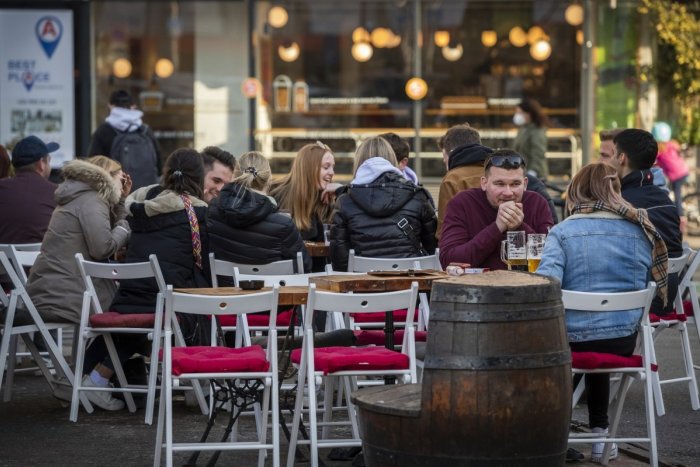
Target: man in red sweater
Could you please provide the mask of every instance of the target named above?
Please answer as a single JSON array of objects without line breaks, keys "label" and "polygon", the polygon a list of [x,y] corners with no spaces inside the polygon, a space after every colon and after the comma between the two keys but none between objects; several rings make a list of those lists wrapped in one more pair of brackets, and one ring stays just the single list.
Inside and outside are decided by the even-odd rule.
[{"label": "man in red sweater", "polygon": [[526,190],[527,180],[525,173],[525,160],[517,153],[508,149],[501,149],[493,152],[485,161],[484,174],[481,178],[481,187],[462,191],[453,198],[447,206],[440,243],[440,261],[444,268],[451,262],[469,263],[472,267],[496,269],[506,269],[506,265],[500,260],[500,251],[501,241],[505,239],[507,231],[524,231],[528,234],[535,233],[548,233],[548,229],[553,225],[552,217],[546,200],[539,194]]}]

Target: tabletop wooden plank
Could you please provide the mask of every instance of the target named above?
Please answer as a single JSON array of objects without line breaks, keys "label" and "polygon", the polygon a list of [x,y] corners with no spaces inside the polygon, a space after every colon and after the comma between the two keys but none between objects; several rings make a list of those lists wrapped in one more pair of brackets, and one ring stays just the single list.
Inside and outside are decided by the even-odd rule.
[{"label": "tabletop wooden plank", "polygon": [[310,282],[316,284],[318,288],[336,292],[383,292],[409,289],[414,281],[418,282],[420,291],[430,291],[433,280],[448,278],[447,274],[440,271],[435,271],[425,275],[411,276],[402,275],[392,276],[374,276],[366,274],[356,275],[344,275],[340,274],[336,275],[320,276],[310,278]]},{"label": "tabletop wooden plank", "polygon": [[407,417],[416,417],[420,416],[422,401],[421,402],[422,384],[401,384],[397,385],[376,386],[361,389],[352,393],[351,399],[358,407],[374,412]]},{"label": "tabletop wooden plank", "polygon": [[[176,289],[173,291],[182,293],[214,296],[237,295],[244,295],[273,290],[269,286],[258,290],[245,290],[235,287],[217,287],[215,288],[188,288]],[[308,287],[304,286],[281,286],[277,304],[286,306],[299,305],[303,305],[307,304]]]}]

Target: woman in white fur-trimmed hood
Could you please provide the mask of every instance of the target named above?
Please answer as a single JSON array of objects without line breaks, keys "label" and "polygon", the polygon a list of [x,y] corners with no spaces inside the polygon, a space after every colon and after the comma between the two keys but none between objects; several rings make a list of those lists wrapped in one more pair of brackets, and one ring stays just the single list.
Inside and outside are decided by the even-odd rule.
[{"label": "woman in white fur-trimmed hood", "polygon": [[[126,244],[130,230],[125,218],[124,200],[131,189],[129,178],[122,172],[120,164],[103,156],[96,156],[87,160],[73,160],[64,166],[62,172],[65,181],[59,185],[54,195],[57,203],[42,243],[41,252],[32,268],[28,280],[27,291],[43,319],[48,322],[80,322],[82,298],[85,288],[76,263],[75,254],[82,253],[85,259],[91,261],[101,261],[110,257]],[[96,280],[95,285],[102,307],[108,307],[116,290],[112,282]]]}]

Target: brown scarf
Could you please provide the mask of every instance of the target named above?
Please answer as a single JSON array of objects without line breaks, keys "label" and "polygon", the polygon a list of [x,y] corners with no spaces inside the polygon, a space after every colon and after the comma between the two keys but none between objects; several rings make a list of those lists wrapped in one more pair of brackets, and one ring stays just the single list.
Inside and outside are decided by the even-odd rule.
[{"label": "brown scarf", "polygon": [[596,211],[605,211],[617,214],[626,220],[641,226],[653,247],[652,252],[652,257],[651,274],[657,286],[657,295],[663,299],[664,305],[667,303],[667,297],[668,275],[667,271],[668,265],[668,257],[666,245],[658,232],[649,220],[646,210],[622,206],[616,209],[600,201],[593,203],[580,203],[575,205],[571,211],[573,215],[578,213],[587,214]]}]

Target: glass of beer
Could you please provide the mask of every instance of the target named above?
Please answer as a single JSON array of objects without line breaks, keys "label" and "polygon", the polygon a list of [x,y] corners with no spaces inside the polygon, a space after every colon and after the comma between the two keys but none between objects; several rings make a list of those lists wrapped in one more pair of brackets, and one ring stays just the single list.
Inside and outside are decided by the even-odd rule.
[{"label": "glass of beer", "polygon": [[527,238],[527,256],[528,272],[535,272],[540,264],[546,238],[546,234],[530,234]]},{"label": "glass of beer", "polygon": [[501,255],[502,261],[507,265],[509,270],[522,271],[528,271],[527,261],[526,234],[524,231],[511,231],[507,233],[507,239],[502,242]]}]

